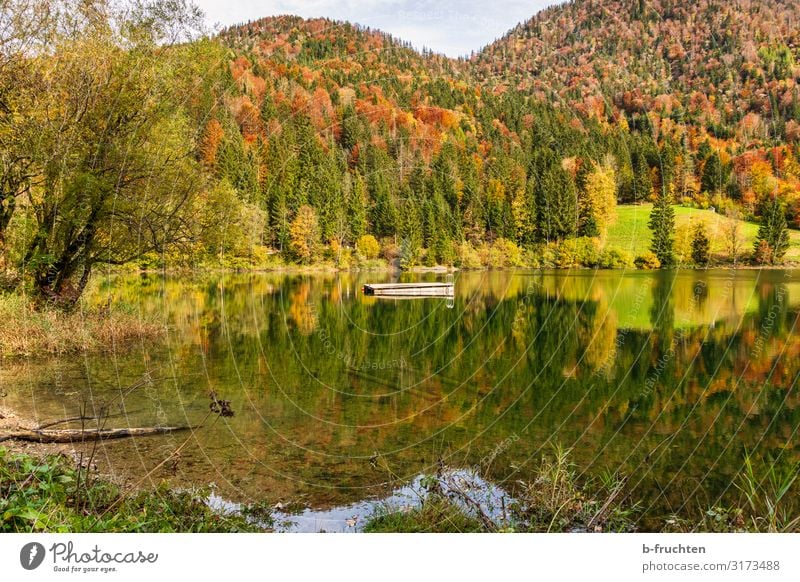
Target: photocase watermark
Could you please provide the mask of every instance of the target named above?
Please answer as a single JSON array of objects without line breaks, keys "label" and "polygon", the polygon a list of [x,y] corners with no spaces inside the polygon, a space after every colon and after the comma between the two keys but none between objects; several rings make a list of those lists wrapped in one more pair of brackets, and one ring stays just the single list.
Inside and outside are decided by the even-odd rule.
[{"label": "photocase watermark", "polygon": [[130,551],[105,551],[96,545],[87,551],[77,550],[72,541],[67,542],[55,542],[47,551],[41,543],[35,542],[26,543],[20,550],[20,565],[26,570],[34,570],[42,566],[47,556],[51,556],[53,572],[90,573],[107,573],[116,572],[118,565],[153,564],[159,559],[159,554],[140,550]]},{"label": "photocase watermark", "polygon": [[37,542],[30,542],[23,546],[20,552],[20,562],[22,567],[26,570],[34,570],[41,565],[46,555],[45,549],[43,545]]},{"label": "photocase watermark", "polygon": [[473,467],[473,472],[479,474],[488,468],[497,457],[506,451],[516,442],[520,439],[518,434],[514,433],[497,443],[490,452],[483,456]]},{"label": "photocase watermark", "polygon": [[341,361],[348,367],[355,370],[361,370],[365,371],[370,370],[408,369],[408,364],[404,357],[400,357],[388,360],[358,360],[351,354],[343,351],[336,346],[328,330],[318,325],[319,319],[316,308],[312,303],[309,306],[310,313],[315,322],[315,329],[314,333],[318,339],[322,344],[322,348],[325,353],[330,356],[334,356]]}]

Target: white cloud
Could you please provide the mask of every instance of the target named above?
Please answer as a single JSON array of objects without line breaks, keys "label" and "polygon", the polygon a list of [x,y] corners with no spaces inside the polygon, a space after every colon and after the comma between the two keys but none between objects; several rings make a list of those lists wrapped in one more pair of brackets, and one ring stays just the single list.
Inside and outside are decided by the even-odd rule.
[{"label": "white cloud", "polygon": [[325,17],[357,23],[387,32],[420,48],[424,46],[452,57],[468,54],[493,41],[519,22],[526,20],[548,5],[554,4],[555,0],[497,0],[490,3],[485,0],[244,0],[194,0],[205,11],[209,24],[231,25],[272,15],[293,14],[305,17]]}]

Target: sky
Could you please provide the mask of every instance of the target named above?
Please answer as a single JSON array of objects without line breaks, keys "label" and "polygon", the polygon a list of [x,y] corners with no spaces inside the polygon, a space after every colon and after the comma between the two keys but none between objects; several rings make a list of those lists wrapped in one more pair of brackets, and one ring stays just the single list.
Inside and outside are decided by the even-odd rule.
[{"label": "sky", "polygon": [[490,43],[520,22],[527,20],[544,7],[556,3],[554,0],[288,0],[193,0],[205,13],[209,24],[223,26],[245,22],[267,16],[292,14],[304,17],[326,17],[336,20],[343,20],[382,30],[402,40],[411,42],[418,50],[424,47],[451,57],[468,55]]}]

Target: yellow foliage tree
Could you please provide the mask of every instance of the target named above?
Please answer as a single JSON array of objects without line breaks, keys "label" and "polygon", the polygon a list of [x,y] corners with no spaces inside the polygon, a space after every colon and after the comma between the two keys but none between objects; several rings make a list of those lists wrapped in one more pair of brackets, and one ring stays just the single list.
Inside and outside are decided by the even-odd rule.
[{"label": "yellow foliage tree", "polygon": [[376,259],[380,251],[380,245],[373,235],[363,235],[357,240],[356,246],[358,253],[366,259]]},{"label": "yellow foliage tree", "polygon": [[291,247],[296,259],[303,264],[308,264],[312,262],[316,255],[318,250],[320,237],[319,227],[316,213],[312,207],[308,205],[304,205],[299,208],[294,220],[290,226],[290,233]]},{"label": "yellow foliage tree", "polygon": [[596,224],[600,241],[604,243],[607,235],[608,229],[616,220],[616,178],[614,169],[609,162],[602,165],[596,164],[587,177],[585,187],[587,200],[590,207],[592,216]]}]

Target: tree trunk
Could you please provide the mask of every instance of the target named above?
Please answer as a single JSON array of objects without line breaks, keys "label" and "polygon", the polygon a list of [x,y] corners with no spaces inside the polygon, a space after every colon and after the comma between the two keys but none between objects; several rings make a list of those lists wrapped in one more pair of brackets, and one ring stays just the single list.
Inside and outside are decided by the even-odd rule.
[{"label": "tree trunk", "polygon": [[79,442],[166,434],[196,428],[191,426],[166,426],[162,427],[147,427],[112,429],[72,429],[50,430],[35,430],[21,429],[4,434],[0,433],[0,442],[8,440],[18,440],[42,443],[72,443]]}]

